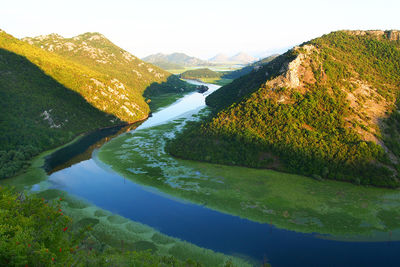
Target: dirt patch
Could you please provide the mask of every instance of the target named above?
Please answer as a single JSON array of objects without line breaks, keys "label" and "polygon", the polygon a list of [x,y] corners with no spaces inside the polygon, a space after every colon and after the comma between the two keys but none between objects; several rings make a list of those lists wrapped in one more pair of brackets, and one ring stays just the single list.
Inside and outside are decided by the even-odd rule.
[{"label": "dirt patch", "polygon": [[354,129],[364,141],[371,141],[377,144],[380,144],[378,136],[380,135],[380,127],[379,123],[382,119],[387,117],[386,112],[391,109],[393,102],[389,102],[378,93],[376,88],[373,87],[365,82],[359,81],[351,81],[355,89],[347,93],[346,99],[348,100],[351,111],[345,119],[348,123],[347,125],[354,128]]}]

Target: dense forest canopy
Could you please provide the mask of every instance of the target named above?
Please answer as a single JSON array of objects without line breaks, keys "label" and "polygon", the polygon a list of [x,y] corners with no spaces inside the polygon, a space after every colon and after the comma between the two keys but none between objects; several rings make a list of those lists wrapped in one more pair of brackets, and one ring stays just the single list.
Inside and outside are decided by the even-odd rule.
[{"label": "dense forest canopy", "polygon": [[195,69],[186,71],[181,74],[180,75],[181,78],[186,79],[192,79],[211,78],[219,78],[223,76],[224,74],[224,72],[220,72],[211,70],[207,68],[202,68],[198,69]]},{"label": "dense forest canopy", "polygon": [[[196,262],[185,255],[184,260],[180,260],[173,256],[165,256],[159,255],[149,250],[137,249],[133,250],[129,245],[121,249],[120,244],[106,244],[100,241],[91,232],[99,220],[95,218],[82,219],[77,222],[64,214],[71,202],[65,201],[64,196],[49,200],[39,196],[41,195],[19,193],[10,188],[0,187],[0,223],[2,227],[0,233],[0,266],[149,266],[173,266],[177,267],[204,266],[200,262]],[[233,267],[232,262],[227,261],[220,266]]]},{"label": "dense forest canopy", "polygon": [[0,30],[0,129],[0,178],[13,176],[29,164],[29,160],[40,152],[60,145],[70,141],[79,134],[106,127],[146,119],[150,111],[146,99],[165,93],[182,93],[195,88],[177,77],[150,64],[144,62],[116,46],[99,33],[88,33],[73,38],[65,39],[55,34],[33,38],[25,38],[25,43]]},{"label": "dense forest canopy", "polygon": [[[128,93],[136,96],[129,100],[142,107],[146,114],[148,107],[144,102],[143,94],[147,99],[162,93],[180,92],[194,90],[191,86],[174,75],[158,67],[143,61],[126,51],[117,46],[101,34],[96,32],[83,34],[70,38],[64,38],[58,34],[53,34],[31,38],[32,37],[22,38],[25,42],[48,51],[62,56],[76,63],[84,65],[89,68],[105,75],[119,82],[118,92],[121,93],[122,86],[126,87]],[[157,90],[153,89],[157,86]]]},{"label": "dense forest canopy", "polygon": [[278,57],[258,70],[240,78],[210,95],[206,100],[207,104],[214,108],[214,113],[202,122],[191,124],[174,140],[169,143],[168,150],[175,156],[191,159],[261,168],[270,168],[312,176],[316,179],[326,178],[352,182],[358,184],[392,187],[399,187],[398,163],[400,148],[399,140],[400,121],[396,106],[400,85],[400,48],[399,35],[395,35],[391,32],[371,31],[367,32],[349,32],[341,31],[325,35],[297,47]]},{"label": "dense forest canopy", "polygon": [[266,64],[270,62],[278,56],[279,55],[274,54],[274,55],[269,56],[258,61],[248,65],[240,69],[229,72],[228,72],[222,76],[223,78],[230,79],[236,79],[249,73],[253,71],[255,71],[262,67],[261,66]]}]

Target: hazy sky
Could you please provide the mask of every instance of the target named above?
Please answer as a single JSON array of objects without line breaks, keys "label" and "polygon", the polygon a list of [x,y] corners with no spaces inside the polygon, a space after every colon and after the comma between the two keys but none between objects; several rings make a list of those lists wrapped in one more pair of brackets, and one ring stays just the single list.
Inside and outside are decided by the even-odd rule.
[{"label": "hazy sky", "polygon": [[255,55],[284,49],[335,30],[344,29],[400,29],[400,0],[336,0],[332,1],[316,0],[274,0],[245,0],[241,1],[231,0],[110,0],[104,1],[78,0],[31,0],[27,1],[3,0],[0,9],[0,28],[17,37],[33,36],[52,33],[58,33],[66,37],[70,37],[86,32],[101,32],[117,45],[140,57],[159,52],[169,53],[178,51],[203,58],[208,58],[220,52],[231,54],[242,51]]}]

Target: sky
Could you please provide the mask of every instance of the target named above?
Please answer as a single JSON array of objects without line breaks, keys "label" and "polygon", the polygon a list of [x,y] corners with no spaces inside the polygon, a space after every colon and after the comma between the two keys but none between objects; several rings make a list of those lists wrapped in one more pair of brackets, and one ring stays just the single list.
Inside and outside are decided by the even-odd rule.
[{"label": "sky", "polygon": [[3,0],[0,9],[0,28],[18,38],[54,33],[67,37],[71,37],[86,32],[100,32],[117,45],[139,57],[160,52],[164,53],[181,52],[204,59],[210,58],[218,53],[232,55],[242,51],[258,57],[278,52],[284,52],[291,47],[335,30],[350,29],[400,29],[400,0],[305,0],[301,1],[289,0],[241,0],[116,0],[70,0],[66,1],[58,0]]}]

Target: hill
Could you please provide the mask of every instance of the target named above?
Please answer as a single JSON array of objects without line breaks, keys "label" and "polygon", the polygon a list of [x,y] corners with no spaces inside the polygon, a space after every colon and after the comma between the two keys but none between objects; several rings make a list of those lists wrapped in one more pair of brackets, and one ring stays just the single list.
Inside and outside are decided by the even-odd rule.
[{"label": "hill", "polygon": [[230,61],[233,62],[237,62],[243,64],[247,64],[256,61],[256,58],[253,57],[243,52],[241,52],[237,54],[231,57],[230,56]]},{"label": "hill", "polygon": [[80,134],[96,129],[146,119],[150,110],[142,94],[148,97],[157,96],[162,93],[179,92],[195,89],[176,77],[150,64],[145,63],[114,45],[99,33],[89,33],[68,39],[55,34],[33,38],[25,38],[23,42],[0,30],[0,82],[1,106],[0,129],[2,133],[0,140],[0,178],[12,176],[28,164],[28,159],[40,152],[64,144]]},{"label": "hill", "polygon": [[209,70],[211,69],[206,68],[203,68],[199,69],[195,69],[186,71],[181,74],[180,75],[181,78],[186,79],[192,79],[211,78],[219,78],[225,73]]},{"label": "hill", "polygon": [[[78,134],[98,128],[111,126],[123,123],[118,117],[99,110],[85,100],[79,93],[72,90],[58,81],[61,80],[78,91],[85,82],[90,82],[90,78],[81,77],[85,74],[99,80],[103,78],[96,73],[80,67],[59,57],[20,41],[1,31],[0,36],[0,160],[0,178],[12,176],[27,165],[27,161],[33,156],[42,151],[58,146],[71,140]],[[33,64],[28,58],[37,64]]]},{"label": "hill", "polygon": [[217,64],[247,64],[255,61],[257,59],[243,52],[241,52],[233,56],[229,57],[226,55],[221,53],[209,59],[210,62]]},{"label": "hill", "polygon": [[150,55],[142,59],[145,61],[166,69],[179,69],[185,67],[202,66],[206,66],[213,65],[210,62],[202,60],[198,58],[189,56],[183,53],[179,53],[165,54],[160,53],[156,54]]},{"label": "hill", "polygon": [[227,55],[220,53],[218,54],[208,60],[211,62],[214,63],[226,63],[230,61],[229,57]]},{"label": "hill", "polygon": [[400,131],[400,117],[398,111],[398,97],[400,90],[400,31],[338,31],[315,39],[301,45],[276,58],[256,71],[241,77],[207,97],[207,104],[214,109],[214,113],[202,122],[187,126],[186,130],[168,144],[168,151],[178,157],[221,163],[261,168],[269,168],[311,176],[319,180],[323,178],[347,181],[357,184],[391,187],[399,187]]},{"label": "hill", "polygon": [[[148,98],[164,93],[180,92],[194,89],[190,85],[180,80],[175,76],[168,72],[163,70],[158,67],[143,61],[112,43],[106,37],[99,33],[86,33],[70,38],[64,38],[58,34],[53,34],[31,38],[31,37],[23,38],[23,41],[48,51],[62,56],[76,63],[83,65],[104,75],[117,85],[119,91],[125,89],[128,94],[129,102],[137,108],[139,114],[133,118],[130,118],[118,116],[127,121],[134,121],[145,118],[150,111],[142,95]],[[129,105],[125,105],[131,112],[135,113]],[[97,87],[102,87],[102,83],[96,83]],[[127,99],[121,103],[122,108]],[[106,90],[105,90],[106,95],[111,93]]]},{"label": "hill", "polygon": [[278,56],[277,54],[266,57],[266,58],[263,59],[253,63],[240,69],[233,71],[230,72],[224,75],[223,78],[232,79],[236,79],[249,73],[260,68],[263,65],[268,63]]}]

